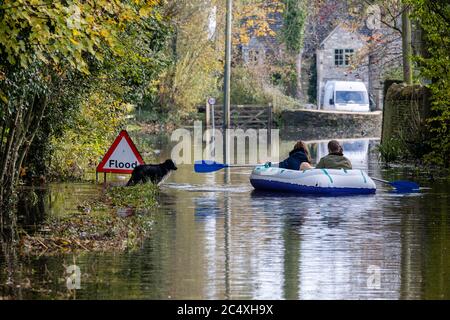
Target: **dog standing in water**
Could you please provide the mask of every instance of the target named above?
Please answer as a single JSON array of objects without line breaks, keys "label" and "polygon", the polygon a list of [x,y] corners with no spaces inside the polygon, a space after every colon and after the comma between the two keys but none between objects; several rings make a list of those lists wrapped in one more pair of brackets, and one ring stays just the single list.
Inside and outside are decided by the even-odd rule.
[{"label": "dog standing in water", "polygon": [[166,179],[167,179],[172,171],[177,169],[174,162],[170,158],[164,162],[156,165],[150,164],[139,165],[133,169],[132,175],[129,181],[127,182],[126,186],[132,186],[142,182],[142,183],[151,182],[158,185],[162,183]]}]

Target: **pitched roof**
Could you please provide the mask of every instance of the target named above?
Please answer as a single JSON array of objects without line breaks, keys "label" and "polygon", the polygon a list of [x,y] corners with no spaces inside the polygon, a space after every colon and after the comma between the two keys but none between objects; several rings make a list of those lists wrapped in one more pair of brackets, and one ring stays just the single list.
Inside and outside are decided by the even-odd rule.
[{"label": "pitched roof", "polygon": [[[341,22],[321,41],[319,47],[323,47],[321,46],[335,33],[340,29],[351,32],[342,27],[344,24],[344,22]],[[372,33],[371,32],[365,25],[356,30],[359,35],[362,36],[368,36]]]}]

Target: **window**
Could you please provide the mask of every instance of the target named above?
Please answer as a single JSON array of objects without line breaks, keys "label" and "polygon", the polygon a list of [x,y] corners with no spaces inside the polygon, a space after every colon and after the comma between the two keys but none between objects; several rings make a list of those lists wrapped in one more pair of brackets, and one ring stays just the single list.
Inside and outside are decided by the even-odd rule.
[{"label": "window", "polygon": [[367,104],[368,102],[366,93],[363,91],[336,91],[336,103],[339,104]]},{"label": "window", "polygon": [[351,64],[351,61],[354,51],[353,49],[345,49],[344,62],[346,66],[347,64],[347,66]]},{"label": "window", "polygon": [[343,65],[343,49],[335,49],[335,65],[338,66]]},{"label": "window", "polygon": [[351,64],[351,59],[354,53],[354,49],[335,49],[335,58],[334,56],[335,62],[335,66],[347,66]]},{"label": "window", "polygon": [[257,51],[257,50],[253,52],[253,61],[256,62],[258,61],[259,55],[260,54],[259,51]]},{"label": "window", "polygon": [[261,53],[259,50],[253,50],[255,49],[251,50],[250,50],[249,54],[250,58],[250,61],[255,63],[260,62],[262,58]]}]

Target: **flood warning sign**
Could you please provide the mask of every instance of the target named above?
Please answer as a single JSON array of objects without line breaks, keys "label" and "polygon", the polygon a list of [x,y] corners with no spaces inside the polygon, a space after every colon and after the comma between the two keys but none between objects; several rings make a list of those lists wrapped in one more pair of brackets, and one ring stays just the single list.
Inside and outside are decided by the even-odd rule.
[{"label": "flood warning sign", "polygon": [[98,166],[97,167],[97,172],[118,173],[131,173],[135,167],[139,165],[144,164],[144,162],[136,147],[126,131],[122,130],[109,149]]}]

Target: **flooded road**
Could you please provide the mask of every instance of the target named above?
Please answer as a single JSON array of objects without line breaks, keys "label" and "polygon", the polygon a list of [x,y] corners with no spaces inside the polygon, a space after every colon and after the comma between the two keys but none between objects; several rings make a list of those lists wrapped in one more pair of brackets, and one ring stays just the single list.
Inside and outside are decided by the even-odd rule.
[{"label": "flooded road", "polygon": [[[160,206],[154,213],[155,222],[151,235],[137,251],[121,253],[85,253],[77,255],[70,254],[47,257],[17,257],[12,266],[3,253],[0,259],[0,295],[16,298],[139,299],[450,299],[450,183],[438,180],[433,182],[398,169],[385,170],[380,167],[371,151],[378,141],[369,140],[349,140],[343,142],[345,155],[352,160],[355,167],[366,170],[370,175],[388,180],[411,179],[430,189],[411,194],[392,193],[388,185],[379,185],[376,195],[341,197],[319,197],[263,193],[255,192],[249,183],[250,169],[242,168],[195,175],[191,166],[183,165],[161,186]],[[47,190],[42,190],[41,201],[36,204],[43,216],[74,213],[78,202],[102,192],[102,185],[82,183],[78,184],[52,184]],[[81,288],[75,296],[66,289],[65,267],[74,263],[81,269]],[[315,161],[326,153],[326,143],[315,142],[310,145]],[[158,159],[166,159],[170,153],[169,145],[162,143]],[[283,157],[293,145],[293,141],[283,141],[279,152]],[[21,278],[23,284],[12,288],[5,285],[11,277]],[[36,207],[29,210],[36,213]]]}]

